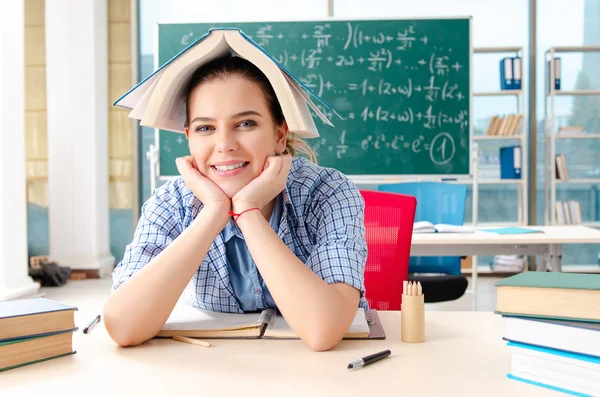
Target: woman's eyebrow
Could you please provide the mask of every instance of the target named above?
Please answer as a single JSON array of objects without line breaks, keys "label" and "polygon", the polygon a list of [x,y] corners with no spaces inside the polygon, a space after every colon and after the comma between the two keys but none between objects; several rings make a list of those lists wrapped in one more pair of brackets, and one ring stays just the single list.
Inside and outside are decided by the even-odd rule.
[{"label": "woman's eyebrow", "polygon": [[260,117],[262,117],[262,116],[259,112],[252,110],[247,110],[249,111],[245,111],[238,113],[237,113],[231,116],[230,118],[236,118],[248,116],[252,115]]}]

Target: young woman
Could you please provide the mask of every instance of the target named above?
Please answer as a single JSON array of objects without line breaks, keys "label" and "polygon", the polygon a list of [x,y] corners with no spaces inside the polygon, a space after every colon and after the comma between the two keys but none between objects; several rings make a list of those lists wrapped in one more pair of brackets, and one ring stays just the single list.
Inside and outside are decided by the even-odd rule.
[{"label": "young woman", "polygon": [[288,130],[280,105],[268,80],[256,66],[238,56],[216,60],[195,71],[187,98],[187,120],[185,130],[191,155],[176,160],[181,176],[161,186],[145,204],[133,240],[113,274],[113,291],[104,308],[105,325],[111,337],[121,346],[137,345],[155,336],[164,324],[191,279],[194,288],[193,305],[204,310],[238,313],[276,307],[299,337],[314,351],[329,350],[341,341],[359,307],[367,308],[364,292],[364,267],[367,255],[363,214],[364,203],[357,187],[337,170],[320,167],[303,157],[294,157],[300,152],[314,160],[314,156],[307,145]]}]

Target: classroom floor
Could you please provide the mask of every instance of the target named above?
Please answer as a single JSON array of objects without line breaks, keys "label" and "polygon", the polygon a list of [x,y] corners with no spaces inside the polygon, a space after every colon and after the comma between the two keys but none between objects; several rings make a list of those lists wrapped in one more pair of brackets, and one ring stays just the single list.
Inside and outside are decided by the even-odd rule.
[{"label": "classroom floor", "polygon": [[[65,285],[61,287],[42,287],[40,290],[40,296],[50,299],[79,306],[98,307],[102,307],[111,290],[111,279],[97,279],[70,281]],[[496,303],[496,293],[494,285],[500,278],[496,277],[479,277],[477,283],[477,311],[494,311]],[[426,304],[426,310],[461,311],[472,311],[473,295],[469,290],[471,285],[469,277],[469,288],[465,294],[459,299],[454,301],[431,304]]]}]

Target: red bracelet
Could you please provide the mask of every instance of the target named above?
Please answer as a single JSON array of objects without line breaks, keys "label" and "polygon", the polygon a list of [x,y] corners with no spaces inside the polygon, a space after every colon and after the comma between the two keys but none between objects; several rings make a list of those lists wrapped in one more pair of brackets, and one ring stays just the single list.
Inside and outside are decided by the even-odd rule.
[{"label": "red bracelet", "polygon": [[234,221],[237,222],[237,219],[243,214],[249,211],[254,210],[259,210],[260,212],[260,208],[256,207],[255,207],[253,208],[252,208],[245,210],[240,213],[229,212],[227,213],[233,217],[234,217]]}]

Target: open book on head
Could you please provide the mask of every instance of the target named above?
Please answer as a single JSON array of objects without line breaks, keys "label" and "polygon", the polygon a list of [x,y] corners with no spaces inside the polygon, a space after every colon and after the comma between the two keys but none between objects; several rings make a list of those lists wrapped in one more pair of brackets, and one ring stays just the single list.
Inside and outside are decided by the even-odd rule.
[{"label": "open book on head", "polygon": [[186,94],[192,75],[199,67],[216,59],[228,56],[237,56],[248,60],[263,72],[273,87],[290,131],[307,138],[318,137],[319,134],[307,105],[309,105],[325,124],[333,125],[310,98],[309,94],[315,98],[326,108],[341,118],[338,113],[274,59],[249,37],[237,28],[219,28],[210,30],[207,34],[195,41],[116,101],[114,105],[131,109],[129,117],[140,120],[140,125],[183,133],[186,116],[185,111]]},{"label": "open book on head", "polygon": [[470,233],[474,233],[475,229],[465,226],[460,225],[442,224],[434,224],[430,222],[426,221],[420,221],[414,223],[413,228],[413,233]]},{"label": "open book on head", "polygon": [[[165,337],[181,336],[203,338],[274,339],[299,339],[295,333],[280,314],[274,309],[266,309],[259,313],[246,313],[242,314],[213,312],[201,310],[187,305],[177,305],[160,331],[156,336]],[[385,339],[385,334],[378,317],[376,310],[366,310],[359,308],[352,323],[343,339]]]}]

